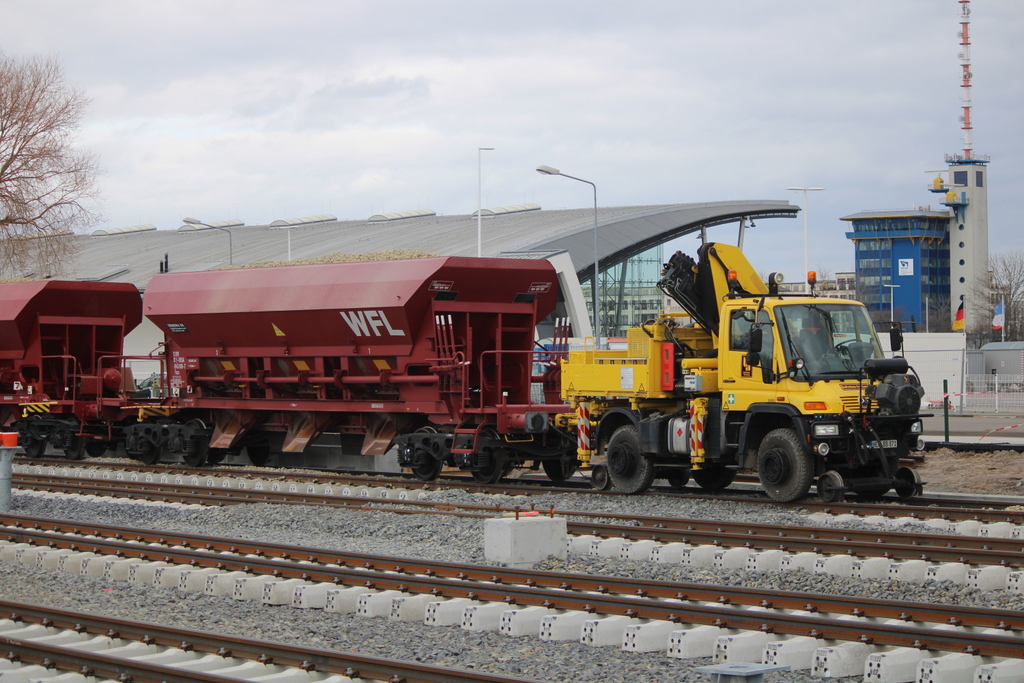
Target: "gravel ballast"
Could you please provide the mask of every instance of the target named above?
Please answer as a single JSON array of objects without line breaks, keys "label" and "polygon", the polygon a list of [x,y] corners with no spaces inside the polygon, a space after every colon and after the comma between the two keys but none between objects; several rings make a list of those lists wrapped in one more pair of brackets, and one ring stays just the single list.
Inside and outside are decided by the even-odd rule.
[{"label": "gravel ballast", "polygon": [[[675,660],[662,655],[625,653],[615,648],[590,648],[574,642],[545,643],[534,637],[512,638],[494,632],[474,633],[455,627],[429,627],[422,624],[274,606],[122,582],[114,582],[6,563],[0,565],[0,595],[4,600],[23,601],[92,613],[318,647],[550,681],[672,683],[709,680],[708,675],[691,672],[694,667],[709,664],[710,660]],[[388,511],[256,504],[203,508],[145,505],[68,496],[50,497],[15,491],[13,514],[279,543],[339,550],[485,565],[482,520],[429,515],[396,514]],[[572,555],[563,561],[547,560],[536,567],[552,571],[787,590],[901,600],[1024,610],[1024,596],[1003,591],[982,592],[946,582],[865,581],[804,572],[750,572]],[[430,498],[455,503],[570,509],[799,525],[811,524],[799,509],[651,495],[603,497],[577,494],[545,494],[527,499],[437,490]],[[808,674],[769,673],[767,681],[812,681]]]}]

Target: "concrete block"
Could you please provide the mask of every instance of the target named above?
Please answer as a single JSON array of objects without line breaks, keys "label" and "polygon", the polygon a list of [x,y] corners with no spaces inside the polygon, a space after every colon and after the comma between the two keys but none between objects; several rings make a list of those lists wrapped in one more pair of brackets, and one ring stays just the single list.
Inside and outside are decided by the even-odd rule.
[{"label": "concrete block", "polygon": [[172,588],[177,588],[179,584],[181,573],[192,568],[190,565],[176,565],[172,564],[166,566],[157,568],[154,574],[152,585],[161,587]]},{"label": "concrete block", "polygon": [[70,555],[60,556],[58,563],[58,569],[67,573],[76,574],[82,574],[84,566],[93,558],[98,557],[95,553],[80,552]]},{"label": "concrete block", "polygon": [[816,553],[808,552],[802,552],[800,553],[788,554],[782,557],[780,564],[780,570],[785,571],[813,571],[816,561],[822,556]]},{"label": "concrete block", "polygon": [[760,662],[767,643],[776,640],[780,640],[784,636],[757,631],[744,631],[734,635],[722,635],[716,640],[713,658],[714,663]]},{"label": "concrete block", "polygon": [[477,602],[464,608],[461,624],[461,628],[468,631],[495,631],[500,629],[502,614],[509,609],[508,605],[502,602],[486,603]]},{"label": "concrete block", "polygon": [[888,526],[890,522],[890,518],[886,516],[878,515],[872,515],[863,517],[861,521],[867,524],[871,524],[881,526]]},{"label": "concrete block", "polygon": [[847,555],[834,555],[817,559],[813,571],[817,574],[825,574],[845,578],[851,576],[853,562],[856,561],[854,557]]},{"label": "concrete block", "polygon": [[137,583],[152,584],[157,570],[162,567],[169,566],[169,563],[162,561],[156,561],[152,562],[147,562],[130,567],[129,572],[128,580]]},{"label": "concrete block", "polygon": [[837,678],[853,676],[862,676],[865,669],[865,663],[869,655],[877,651],[878,647],[856,642],[849,642],[833,646],[821,647],[816,650],[813,656],[810,676],[821,678]]},{"label": "concrete block", "polygon": [[80,575],[90,576],[99,578],[103,576],[107,561],[117,558],[106,555],[97,555],[83,560],[80,571]]},{"label": "concrete block", "polygon": [[983,664],[976,669],[973,683],[1018,683],[1024,679],[1024,660],[1016,659],[1010,659],[995,663]]},{"label": "concrete block", "polygon": [[245,572],[239,571],[231,571],[229,572],[221,572],[210,574],[205,577],[204,594],[221,596],[233,594],[236,580],[250,575]]},{"label": "concrete block", "polygon": [[950,525],[950,531],[955,534],[967,536],[977,536],[983,524],[982,522],[975,520],[964,520],[966,521],[955,522]]},{"label": "concrete block", "polygon": [[234,587],[231,597],[236,600],[262,600],[264,584],[279,580],[271,575],[247,575],[247,576],[235,578]]},{"label": "concrete block", "polygon": [[262,603],[272,605],[291,605],[295,588],[302,585],[311,585],[311,583],[303,579],[294,578],[296,579],[281,579],[264,583],[262,593]]},{"label": "concrete block", "polygon": [[713,657],[715,650],[715,644],[719,637],[727,635],[734,635],[739,634],[740,630],[730,629],[725,629],[713,626],[697,626],[690,628],[686,628],[673,631],[669,637],[667,655],[674,658],[685,659]]},{"label": "concrete block", "polygon": [[863,683],[900,683],[916,680],[918,663],[929,655],[929,651],[916,648],[901,647],[871,654],[867,657],[864,670]]},{"label": "concrete block", "polygon": [[423,622],[425,617],[426,609],[429,603],[437,601],[437,597],[429,594],[421,594],[417,595],[403,594],[403,595],[392,599],[390,618],[402,621],[412,621]]},{"label": "concrete block", "polygon": [[1024,571],[1012,571],[1007,574],[1006,583],[1006,590],[1017,593],[1024,593]]},{"label": "concrete block", "polygon": [[454,598],[427,603],[424,618],[424,624],[435,626],[447,626],[461,624],[464,610],[475,602],[467,598]]},{"label": "concrete block", "polygon": [[102,576],[105,580],[114,581],[128,581],[130,572],[132,566],[143,563],[145,561],[138,558],[112,558],[107,560],[103,563],[104,567]]},{"label": "concrete block", "polygon": [[658,544],[652,548],[650,559],[652,561],[664,563],[680,563],[684,550],[691,547],[689,544],[678,542],[669,542],[671,543]]},{"label": "concrete block", "polygon": [[592,542],[590,551],[590,555],[615,558],[619,557],[622,547],[629,542],[627,539],[619,538],[595,538]]},{"label": "concrete block", "polygon": [[889,575],[890,560],[882,557],[875,557],[859,560],[855,560],[851,567],[851,577],[862,579],[887,579]]},{"label": "concrete block", "polygon": [[917,673],[917,683],[970,683],[974,678],[974,673],[982,664],[986,663],[982,657],[963,653],[950,653],[942,656],[922,659],[918,664]]},{"label": "concrete block", "polygon": [[326,604],[328,591],[338,588],[336,585],[331,583],[314,583],[295,586],[292,593],[291,606],[300,609],[323,609]]},{"label": "concrete block", "polygon": [[0,545],[0,562],[7,562],[12,563],[17,561],[20,554],[19,552],[31,547],[31,545],[26,543],[15,543],[5,542]]},{"label": "concrete block", "polygon": [[520,568],[530,567],[537,562],[553,557],[563,559],[567,556],[567,532],[566,519],[562,517],[538,517],[516,518],[489,518],[484,521],[484,543],[485,559],[498,565]]},{"label": "concrete block", "polygon": [[745,569],[749,571],[776,571],[780,569],[782,558],[787,554],[777,548],[763,551],[753,552],[748,555]]},{"label": "concrete block", "polygon": [[512,637],[529,636],[539,636],[541,622],[552,610],[541,606],[529,606],[527,607],[507,610],[501,615],[499,629],[500,634]]},{"label": "concrete block", "polygon": [[631,560],[649,560],[653,549],[658,543],[652,540],[642,540],[624,544],[620,550],[620,559]]},{"label": "concrete block", "polygon": [[1010,571],[1009,567],[993,566],[985,566],[987,567],[972,568],[967,571],[967,576],[965,584],[968,588],[975,588],[981,590],[1000,590],[1005,588],[1007,584],[1007,578]]},{"label": "concrete block", "polygon": [[[358,607],[358,600],[361,595],[368,593],[376,592],[376,590],[360,586],[345,588],[332,588],[327,590],[323,609],[327,612],[348,613],[355,613]],[[311,590],[307,588],[303,590]]]},{"label": "concrete block", "polygon": [[364,594],[358,597],[356,613],[361,616],[367,617],[390,616],[392,608],[393,599],[404,595],[403,591],[393,590],[382,590],[377,592]]},{"label": "concrete block", "polygon": [[1011,533],[1011,538],[1016,539],[1020,539],[1024,538],[1024,526],[1018,526],[1015,526]]},{"label": "concrete block", "polygon": [[179,590],[186,592],[201,592],[205,593],[208,579],[210,576],[224,572],[214,567],[206,567],[202,568],[192,568],[182,571],[179,577],[179,582],[178,586]]},{"label": "concrete block", "polygon": [[923,521],[924,526],[941,531],[947,532],[951,532],[952,522],[946,519],[936,518],[930,518]]},{"label": "concrete block", "polygon": [[41,553],[49,550],[49,548],[45,546],[40,546],[34,545],[23,549],[16,553],[17,562],[18,562],[26,566],[36,566],[37,563],[37,559]]},{"label": "concrete block", "polygon": [[1009,522],[996,522],[982,525],[978,533],[978,537],[1005,538],[1010,538],[1016,526]]},{"label": "concrete block", "polygon": [[797,636],[765,643],[760,661],[765,664],[772,665],[788,666],[792,671],[811,669],[814,654],[822,644],[821,640],[807,636]]},{"label": "concrete block", "polygon": [[627,626],[623,634],[621,649],[628,652],[667,652],[669,638],[673,632],[679,628],[679,624],[673,622],[660,620],[645,620]]},{"label": "concrete block", "polygon": [[632,618],[624,616],[610,616],[601,618],[587,620],[581,627],[580,638],[580,643],[586,645],[594,647],[603,646],[621,646],[623,635],[626,628],[635,622]]},{"label": "concrete block", "polygon": [[738,547],[736,548],[720,549],[715,552],[712,567],[716,568],[731,569],[745,569],[748,557],[754,552],[747,548]]},{"label": "concrete block", "polygon": [[555,613],[548,609],[548,614],[542,617],[539,629],[539,636],[541,640],[546,642],[569,641],[580,641],[582,627],[585,622],[593,619],[593,615],[586,612],[571,611]]},{"label": "concrete block", "polygon": [[36,558],[36,566],[40,568],[52,570],[58,569],[61,557],[73,554],[76,552],[68,549],[60,549],[58,550],[48,550],[38,554]]},{"label": "concrete block", "polygon": [[581,535],[579,536],[571,536],[567,537],[567,553],[574,554],[585,555],[590,554],[590,550],[593,542],[597,537],[590,535]]},{"label": "concrete block", "polygon": [[927,570],[931,563],[924,560],[908,560],[900,562],[892,562],[889,566],[889,579],[910,582],[924,582]]},{"label": "concrete block", "polygon": [[969,568],[968,564],[947,562],[927,567],[926,576],[926,580],[943,581],[950,581],[962,585],[966,583],[967,572]]},{"label": "concrete block", "polygon": [[713,545],[700,545],[698,546],[693,546],[683,549],[680,559],[681,564],[690,566],[709,567],[713,566],[715,555],[719,548]]}]

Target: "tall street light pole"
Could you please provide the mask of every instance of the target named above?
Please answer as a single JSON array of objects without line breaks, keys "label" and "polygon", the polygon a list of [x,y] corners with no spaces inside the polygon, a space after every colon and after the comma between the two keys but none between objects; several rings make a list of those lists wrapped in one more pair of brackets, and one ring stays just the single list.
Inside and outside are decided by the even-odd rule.
[{"label": "tall street light pole", "polygon": [[891,305],[890,316],[890,323],[894,322],[894,297],[896,288],[900,287],[900,285],[887,284],[883,287],[889,288],[890,292],[890,301]]},{"label": "tall street light pole", "polygon": [[186,217],[182,219],[184,223],[192,225],[201,226],[208,229],[216,229],[227,233],[229,238],[229,265],[233,265],[233,251],[232,234],[230,230],[223,227],[210,225],[193,218]]},{"label": "tall street light pole", "polygon": [[596,347],[601,348],[600,319],[600,300],[598,292],[599,255],[598,248],[598,219],[596,186],[593,182],[562,173],[557,169],[543,165],[536,167],[536,171],[544,175],[555,175],[564,177],[588,184],[593,188],[594,200],[594,258],[592,283],[593,315],[593,331],[596,341]]},{"label": "tall street light pole", "polygon": [[482,256],[482,183],[481,160],[482,151],[492,151],[496,148],[478,147],[478,209],[477,213],[478,221],[477,257]]},{"label": "tall street light pole", "polygon": [[804,270],[805,274],[804,278],[805,280],[804,286],[805,292],[810,293],[809,286],[806,282],[806,275],[809,271],[809,258],[808,235],[808,191],[821,191],[826,188],[814,187],[788,187],[787,190],[794,191],[802,191],[804,196],[803,206],[804,220],[804,238],[805,266]]}]

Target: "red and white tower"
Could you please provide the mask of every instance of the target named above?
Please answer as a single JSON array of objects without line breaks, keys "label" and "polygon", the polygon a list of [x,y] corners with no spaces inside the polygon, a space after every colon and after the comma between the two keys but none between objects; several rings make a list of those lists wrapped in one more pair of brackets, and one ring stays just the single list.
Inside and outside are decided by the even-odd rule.
[{"label": "red and white tower", "polygon": [[960,39],[961,51],[959,55],[962,68],[962,106],[963,112],[961,117],[963,134],[964,150],[964,158],[969,160],[972,156],[972,133],[971,115],[972,111],[971,82],[972,77],[970,51],[970,0],[958,0],[961,7],[960,26]]}]

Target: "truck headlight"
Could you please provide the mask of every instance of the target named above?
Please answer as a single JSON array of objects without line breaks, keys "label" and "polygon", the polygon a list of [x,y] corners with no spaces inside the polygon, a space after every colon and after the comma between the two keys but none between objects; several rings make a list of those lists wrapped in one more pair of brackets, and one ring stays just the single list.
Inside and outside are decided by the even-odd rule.
[{"label": "truck headlight", "polygon": [[923,431],[923,425],[922,421],[918,420],[913,423],[910,428],[910,433],[915,434],[921,434]]},{"label": "truck headlight", "polygon": [[839,436],[839,424],[815,424],[813,427],[813,435],[816,437]]}]

